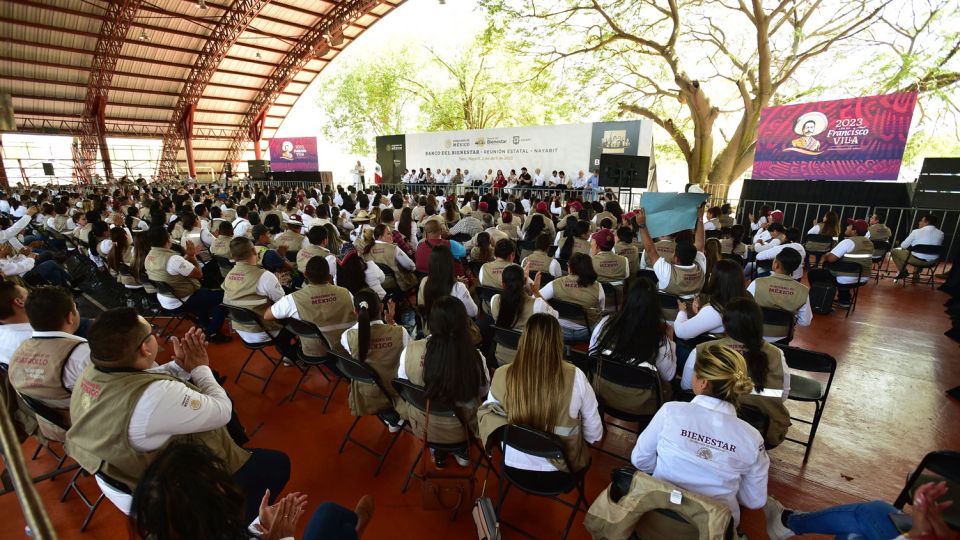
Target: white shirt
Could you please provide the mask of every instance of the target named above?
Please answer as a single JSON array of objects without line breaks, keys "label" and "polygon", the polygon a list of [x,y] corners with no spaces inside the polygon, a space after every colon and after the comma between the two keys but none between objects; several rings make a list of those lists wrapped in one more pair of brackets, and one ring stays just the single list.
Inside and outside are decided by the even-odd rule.
[{"label": "white shirt", "polygon": [[722,315],[712,305],[708,304],[700,308],[697,314],[689,319],[686,310],[678,310],[677,317],[673,324],[675,336],[679,339],[691,339],[704,334],[724,334],[724,329],[722,319]]},{"label": "white shirt", "polygon": [[[795,314],[796,325],[801,326],[808,326],[812,323],[813,315],[810,302],[809,295],[808,296],[805,303]],[[755,296],[755,280],[747,287],[747,291],[752,295]],[[764,336],[765,341],[774,342],[784,338],[781,337],[770,337]]]},{"label": "white shirt", "polygon": [[[356,323],[347,330],[342,333],[341,338],[341,345],[348,354],[353,355],[353,352],[349,344],[347,332],[352,329],[357,331],[360,323]],[[402,333],[402,338],[403,350],[405,350],[410,341],[409,333],[401,325]],[[384,325],[383,320],[373,320],[369,322],[371,326],[380,325]]]},{"label": "white shirt", "polygon": [[32,337],[36,338],[40,337],[59,338],[63,338],[78,341],[79,345],[74,348],[63,367],[62,376],[63,385],[66,389],[71,390],[82,372],[90,362],[90,348],[86,339],[65,332],[57,331],[32,331]]},{"label": "white shirt", "polygon": [[0,325],[0,363],[8,365],[13,354],[22,342],[33,336],[33,330],[29,322],[25,323],[6,324]]},{"label": "white shirt", "polygon": [[[6,229],[0,231],[0,243],[6,242],[15,237],[31,223],[31,219],[28,215],[23,215],[15,223]],[[19,209],[23,209],[22,205]]]},{"label": "white shirt", "polygon": [[541,187],[545,185],[545,180],[543,175],[536,172],[533,176],[533,186]]},{"label": "white shirt", "polygon": [[385,280],[385,273],[372,261],[366,261],[365,278],[365,282],[368,287],[369,288],[376,293],[381,300],[386,296],[386,292],[382,285]]},{"label": "white shirt", "polygon": [[[172,255],[168,260],[166,269],[167,273],[172,275],[189,276],[195,268],[194,264],[188,261],[179,255]],[[170,310],[179,308],[182,304],[179,299],[158,294],[157,297],[161,305],[166,309]],[[189,296],[183,298],[183,300],[188,300]]]},{"label": "white shirt", "polygon": [[[839,258],[841,258],[846,254],[854,250],[856,246],[852,240],[848,238],[846,238],[840,242],[829,252]],[[851,284],[856,282],[858,278],[851,276],[834,276],[838,284]],[[866,272],[860,279],[860,283],[865,283],[869,281],[870,277],[870,272]]]},{"label": "white shirt", "polygon": [[773,239],[767,238],[762,245],[760,242],[755,243],[753,247],[755,252],[760,253],[769,250],[778,246],[782,243],[780,239]]},{"label": "white shirt", "polygon": [[[541,289],[540,293],[543,300],[548,301],[555,297],[554,282],[552,281]],[[587,328],[582,325],[565,319],[559,319],[560,326],[575,330],[581,330]],[[605,294],[602,286],[599,287],[598,304],[597,308],[599,312],[603,312],[605,308]]]},{"label": "white shirt", "polygon": [[232,224],[234,229],[234,236],[237,237],[244,236],[250,227],[250,222],[246,218],[242,218],[238,217]]},{"label": "white shirt", "polygon": [[[669,261],[662,257],[659,257],[654,264],[652,269],[658,278],[658,289],[662,291],[666,289],[669,285],[672,273],[672,261]],[[702,272],[706,273],[706,260],[705,256],[702,252],[698,251],[695,257],[694,265],[699,265]],[[685,269],[692,269],[693,265],[688,266],[676,265],[680,268]],[[641,261],[645,260],[645,257],[641,256]]]},{"label": "white shirt", "polygon": [[[802,260],[806,259],[806,252],[803,246],[798,243],[790,243],[786,244],[782,244],[771,247],[762,251],[758,251],[756,257],[756,261],[767,260],[773,260],[785,248],[791,248],[797,251],[800,255]],[[803,274],[803,265],[801,264],[798,268],[794,270],[791,277],[798,280],[802,278]]]},{"label": "white shirt", "polygon": [[588,177],[579,176],[573,180],[573,189],[581,189],[585,187],[588,183]]},{"label": "white shirt", "polygon": [[[209,367],[200,365],[189,373],[190,380],[200,391],[194,391],[179,381],[163,380],[154,382],[147,386],[134,408],[127,431],[128,439],[134,449],[141,452],[149,452],[161,448],[174,435],[204,432],[225,426],[231,418],[232,403],[224,390],[216,381]],[[149,370],[153,372],[165,373],[183,380],[188,374],[172,361]]]},{"label": "white shirt", "polygon": [[[906,249],[912,246],[921,244],[932,245],[942,245],[944,240],[944,233],[932,224],[921,228],[913,230],[901,244],[900,247]],[[928,261],[936,259],[938,255],[914,253],[914,257]]]},{"label": "white shirt", "polygon": [[[562,276],[562,271],[561,267],[559,263],[556,259],[551,259],[548,269],[549,274],[556,278]],[[527,258],[524,258],[521,262],[520,266],[525,267],[526,262]]]},{"label": "white shirt", "polygon": [[34,258],[22,254],[18,254],[10,257],[0,259],[0,271],[6,276],[22,276],[33,269],[36,262]]},{"label": "white shirt", "polygon": [[[790,389],[790,374],[783,351],[778,349],[780,355],[781,367],[783,374],[782,391],[772,390],[774,389],[765,390],[765,393],[777,393],[780,398],[785,402],[787,401]],[[692,379],[696,357],[696,349],[691,351],[685,364],[681,380],[681,388],[688,390],[692,390]],[[762,395],[756,389],[752,394]]]},{"label": "white shirt", "polygon": [[732,404],[707,396],[696,396],[692,402],[666,402],[640,435],[631,456],[631,464],[657,478],[705,496],[723,500],[731,510],[735,524],[740,524],[740,504],[751,509],[763,508],[767,498],[769,458],[765,452],[763,438],[757,430],[737,417],[735,408]]},{"label": "white shirt", "polygon": [[[286,295],[278,279],[274,273],[265,270],[257,281],[256,290],[257,295],[267,298],[273,303],[278,301]],[[260,343],[268,341],[273,338],[265,332],[247,332],[235,328],[238,335],[245,341],[249,343]]]},{"label": "white shirt", "polygon": [[[579,428],[575,430],[581,432],[584,439],[590,444],[599,441],[603,435],[603,425],[598,410],[598,404],[595,394],[583,372],[577,367],[573,383],[572,394],[568,414],[573,419],[580,418],[581,422]],[[529,455],[507,448],[505,452],[504,461],[506,465],[526,470],[543,471],[554,471],[558,469],[546,459]],[[490,391],[484,404],[499,402]]]},{"label": "white shirt", "polygon": [[[676,354],[675,343],[667,337],[659,348],[654,366],[645,361],[640,364],[641,366],[653,369],[658,372],[661,380],[665,382],[669,382],[675,377],[676,371]],[[611,316],[607,315],[602,318],[595,327],[589,343],[589,351],[593,351],[596,347],[602,331]],[[606,354],[610,351],[602,351]]]}]

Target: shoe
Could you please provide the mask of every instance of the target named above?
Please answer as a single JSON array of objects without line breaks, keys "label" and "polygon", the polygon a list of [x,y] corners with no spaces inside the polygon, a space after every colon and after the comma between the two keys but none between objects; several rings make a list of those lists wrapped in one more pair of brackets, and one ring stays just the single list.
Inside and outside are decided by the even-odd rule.
[{"label": "shoe", "polygon": [[434,457],[434,461],[436,469],[440,470],[444,469],[446,465],[447,455],[446,453],[442,453],[436,452],[433,457]]},{"label": "shoe", "polygon": [[358,502],[355,509],[355,514],[357,515],[356,536],[359,540],[373,516],[375,512],[375,502],[372,495],[364,495]]},{"label": "shoe", "polygon": [[850,308],[851,304],[849,303],[839,302],[838,300],[837,305],[840,307],[845,309]]},{"label": "shoe", "polygon": [[381,420],[384,422],[388,429],[389,433],[396,433],[402,430],[404,423],[404,419],[399,419],[395,422],[386,419],[381,417]]},{"label": "shoe", "polygon": [[468,467],[473,464],[471,460],[470,460],[469,453],[456,452],[453,454],[457,463],[461,467]]},{"label": "shoe", "polygon": [[763,509],[765,515],[768,534],[772,540],[784,540],[795,536],[794,532],[785,526],[782,520],[782,516],[785,509],[781,503],[769,495]]},{"label": "shoe", "polygon": [[295,365],[293,361],[289,358],[287,357],[283,357],[282,362],[283,366],[286,367],[292,367]]},{"label": "shoe", "polygon": [[222,344],[229,343],[233,339],[229,336],[223,335],[218,333],[214,334],[207,335],[207,341],[212,344]]},{"label": "shoe", "polygon": [[907,277],[909,275],[907,271],[901,271],[892,279],[896,280],[903,279]]}]

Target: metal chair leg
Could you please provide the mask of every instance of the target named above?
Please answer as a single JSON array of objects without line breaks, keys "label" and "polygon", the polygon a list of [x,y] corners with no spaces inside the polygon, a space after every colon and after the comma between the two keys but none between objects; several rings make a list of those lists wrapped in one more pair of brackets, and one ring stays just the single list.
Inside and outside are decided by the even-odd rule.
[{"label": "metal chair leg", "polygon": [[416,457],[410,468],[401,489],[401,493],[406,493],[409,486],[410,481],[415,475],[415,471],[416,467],[419,463],[422,457],[422,451],[417,453]]},{"label": "metal chair leg", "polygon": [[240,377],[245,371],[247,365],[255,353],[255,350],[251,350],[251,351],[247,358],[242,365],[235,379],[235,384],[238,383]]},{"label": "metal chair leg", "polygon": [[374,472],[374,476],[377,476],[381,470],[384,463],[391,450],[403,432],[402,430],[398,430],[394,435],[391,441],[388,446],[380,457],[378,465]]},{"label": "metal chair leg", "polygon": [[260,393],[263,394],[271,381],[277,370],[282,363],[282,359],[274,361],[263,349],[258,349],[261,354],[273,365],[273,367],[270,373],[266,378]]},{"label": "metal chair leg", "polygon": [[345,446],[348,441],[352,432],[359,422],[363,416],[357,416],[351,426],[348,430],[337,452],[342,454],[342,453]]},{"label": "metal chair leg", "polygon": [[337,389],[343,380],[343,378],[339,377],[336,380],[333,388],[330,392],[326,399],[323,407],[320,414],[325,414],[330,403]]},{"label": "metal chair leg", "polygon": [[90,509],[80,529],[81,532],[85,532],[88,525],[103,500],[104,500],[105,496],[102,492],[100,495],[90,508]]}]

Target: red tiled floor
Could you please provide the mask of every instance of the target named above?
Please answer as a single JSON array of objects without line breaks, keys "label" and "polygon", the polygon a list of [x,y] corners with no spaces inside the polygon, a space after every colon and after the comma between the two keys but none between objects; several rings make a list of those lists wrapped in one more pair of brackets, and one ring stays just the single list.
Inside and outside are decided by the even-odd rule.
[{"label": "red tiled floor", "polygon": [[[941,306],[947,296],[924,287],[899,288],[888,281],[864,287],[857,311],[846,320],[841,313],[815,317],[812,327],[799,329],[794,345],[833,353],[840,365],[809,462],[802,467],[802,447],[788,442],[771,452],[770,492],[789,506],[804,509],[874,498],[894,500],[907,474],[930,450],[960,447],[960,403],[946,398],[943,391],[960,383],[960,347],[941,334],[950,326]],[[283,367],[264,395],[259,394],[259,381],[244,376],[236,385],[232,382],[246,354],[239,343],[212,347],[213,365],[231,378],[226,385],[248,430],[256,431],[249,445],[282,449],[292,457],[293,474],[287,489],[308,492],[312,506],[329,499],[351,507],[363,493],[375,494],[378,511],[366,538],[470,538],[474,534],[467,510],[453,523],[445,513],[422,511],[418,483],[414,482],[406,494],[400,494],[400,485],[417,451],[417,443],[405,434],[392,451],[381,475],[373,477],[374,461],[369,455],[349,446],[341,456],[336,450],[352,419],[346,404],[346,388],[341,388],[326,414],[321,416],[317,400],[306,396],[282,405],[277,404],[296,382],[296,371]],[[37,485],[61,538],[127,539],[126,520],[106,502],[93,519],[86,535],[77,531],[86,512],[74,494],[64,504],[57,501],[68,478],[63,477]],[[504,517],[543,538],[556,538],[568,514],[562,506],[513,491],[505,504]],[[0,538],[21,538],[24,524],[13,493],[0,498]],[[610,470],[622,462],[597,451],[586,484],[591,501],[607,486]],[[364,419],[357,431],[359,438],[383,446],[387,441],[385,430],[373,419]],[[614,429],[606,435],[605,447],[626,455],[632,444],[627,435]],[[579,516],[571,538],[588,538]],[[50,462],[47,457],[31,465],[38,472]],[[813,410],[789,401],[792,412]],[[82,482],[91,493],[98,493],[92,479]],[[491,479],[487,493],[495,491],[496,483]],[[35,444],[27,442],[24,450],[31,453]],[[790,428],[794,436],[807,426]]]}]

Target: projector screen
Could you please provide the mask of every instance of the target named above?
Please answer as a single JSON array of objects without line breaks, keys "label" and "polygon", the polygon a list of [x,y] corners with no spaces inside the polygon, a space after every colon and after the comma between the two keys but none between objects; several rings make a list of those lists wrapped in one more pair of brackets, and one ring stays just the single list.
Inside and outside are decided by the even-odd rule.
[{"label": "projector screen", "polygon": [[812,180],[897,180],[917,96],[916,92],[772,107],[763,110],[760,117],[753,173],[755,179]]},{"label": "projector screen", "polygon": [[276,172],[299,171],[318,171],[318,154],[316,137],[282,137],[269,140],[269,147],[271,170]]}]

